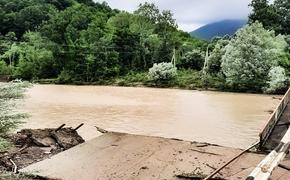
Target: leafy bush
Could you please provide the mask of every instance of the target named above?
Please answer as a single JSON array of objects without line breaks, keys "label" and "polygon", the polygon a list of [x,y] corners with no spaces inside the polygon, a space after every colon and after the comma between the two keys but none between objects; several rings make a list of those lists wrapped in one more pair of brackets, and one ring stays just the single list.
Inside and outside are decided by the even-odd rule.
[{"label": "leafy bush", "polygon": [[236,37],[232,39],[226,47],[225,52],[222,58],[222,71],[226,77],[226,81],[228,86],[233,89],[240,90],[247,90],[249,89],[259,91],[266,85],[267,81],[267,76],[272,66],[277,66],[280,60],[282,55],[285,54],[285,51],[287,44],[282,35],[275,36],[275,32],[266,30],[263,28],[262,24],[258,23],[253,23],[252,25],[246,26],[238,32]]},{"label": "leafy bush", "polygon": [[23,93],[24,93],[26,89],[29,85],[28,83],[4,83],[0,84],[0,135],[6,134],[6,133],[15,128],[21,123],[21,119],[25,118],[27,116],[26,114],[17,112],[15,108],[17,104],[16,105],[16,100],[24,97]]},{"label": "leafy bush", "polygon": [[220,72],[222,60],[222,57],[225,53],[225,48],[226,46],[229,42],[229,40],[225,38],[226,39],[221,39],[217,41],[212,52],[211,52],[209,57],[208,58],[207,66],[205,70],[209,73],[212,74],[216,74]]},{"label": "leafy bush", "polygon": [[73,82],[73,80],[70,72],[66,70],[63,70],[59,75],[56,81],[56,83],[60,84],[64,84]]},{"label": "leafy bush", "polygon": [[189,69],[201,70],[203,68],[204,62],[204,56],[201,51],[197,50],[193,50],[186,53],[185,54],[178,62],[177,60],[177,66],[178,68]]},{"label": "leafy bush", "polygon": [[21,49],[19,51],[19,62],[14,75],[18,78],[22,78],[26,80],[36,79],[40,78],[44,78],[53,77],[56,73],[54,69],[55,69],[54,58],[52,51],[42,46],[45,46],[45,41],[41,36],[39,33],[33,32],[27,32],[24,36],[25,39],[27,39],[26,42],[22,42],[17,49]]},{"label": "leafy bush", "polygon": [[7,62],[2,61],[1,59],[0,62],[0,75],[10,75],[12,73],[12,69],[5,63]]},{"label": "leafy bush", "polygon": [[202,88],[202,86],[201,75],[199,71],[193,70],[179,70],[175,80],[174,81],[174,85],[181,88],[191,89]]},{"label": "leafy bush", "polygon": [[149,76],[152,80],[157,81],[166,81],[174,79],[177,75],[177,69],[172,63],[168,63],[162,62],[163,63],[154,64],[152,68],[149,69]]},{"label": "leafy bush", "polygon": [[286,88],[288,79],[286,75],[285,69],[279,66],[278,66],[271,68],[268,75],[269,81],[267,81],[267,87],[263,90],[267,93],[273,93],[278,92],[278,91]]}]

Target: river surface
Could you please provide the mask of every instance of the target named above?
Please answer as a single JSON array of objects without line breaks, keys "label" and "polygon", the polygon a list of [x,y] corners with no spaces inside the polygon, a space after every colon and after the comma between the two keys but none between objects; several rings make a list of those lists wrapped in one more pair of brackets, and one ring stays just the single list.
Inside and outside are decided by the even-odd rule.
[{"label": "river surface", "polygon": [[21,128],[55,128],[64,123],[68,126],[75,127],[81,123],[85,123],[85,125],[77,131],[87,140],[88,140],[100,135],[94,126],[98,126],[111,131],[123,132],[135,134],[176,138],[193,141],[205,142],[232,147],[244,148],[255,142],[258,138],[258,134],[265,124],[270,115],[269,111],[274,110],[279,101],[268,95],[231,93],[200,91],[169,89],[120,87],[100,86],[78,86],[56,85],[36,85],[28,90],[26,99],[23,107],[31,116]]}]

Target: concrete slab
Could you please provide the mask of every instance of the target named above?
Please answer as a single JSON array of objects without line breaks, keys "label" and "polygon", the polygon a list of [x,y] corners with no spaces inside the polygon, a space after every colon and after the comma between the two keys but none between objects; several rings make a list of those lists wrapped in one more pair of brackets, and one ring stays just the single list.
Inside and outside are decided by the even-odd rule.
[{"label": "concrete slab", "polygon": [[[99,137],[72,148],[62,153],[56,155],[51,158],[29,166],[21,170],[21,172],[30,173],[44,177],[68,180],[86,180],[129,179],[177,179],[176,175],[187,173],[202,174],[206,175],[210,173],[243,150],[212,145],[204,143],[196,143],[156,137],[139,136],[119,133],[108,133]],[[244,179],[252,170],[266,155],[251,153],[247,153],[235,161],[228,167],[221,171],[217,176],[227,179]],[[285,172],[283,169],[277,169],[273,175],[273,179],[277,178],[284,179],[290,179],[290,174]]]}]

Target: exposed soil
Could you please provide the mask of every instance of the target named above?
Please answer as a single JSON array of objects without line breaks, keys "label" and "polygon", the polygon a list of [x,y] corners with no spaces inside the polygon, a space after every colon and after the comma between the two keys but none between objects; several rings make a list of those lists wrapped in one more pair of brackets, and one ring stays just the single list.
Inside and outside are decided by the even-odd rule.
[{"label": "exposed soil", "polygon": [[7,171],[18,172],[18,170],[32,164],[43,160],[49,158],[58,153],[84,142],[83,138],[72,128],[63,128],[56,131],[56,129],[34,129],[36,130],[28,129],[24,129],[20,131],[15,134],[10,135],[6,138],[11,142],[13,146],[9,150],[4,152],[0,152],[0,171]]}]

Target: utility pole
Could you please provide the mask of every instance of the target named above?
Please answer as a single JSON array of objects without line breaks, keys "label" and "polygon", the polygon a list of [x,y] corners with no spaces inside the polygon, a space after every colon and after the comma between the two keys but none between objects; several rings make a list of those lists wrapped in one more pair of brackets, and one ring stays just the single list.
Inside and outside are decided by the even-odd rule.
[{"label": "utility pole", "polygon": [[176,66],[176,51],[174,47],[173,52],[172,61],[171,62],[174,66],[175,68]]},{"label": "utility pole", "polygon": [[206,73],[206,68],[208,67],[208,63],[209,51],[209,44],[207,47],[205,59],[204,64],[203,71],[203,75],[207,74]]}]

